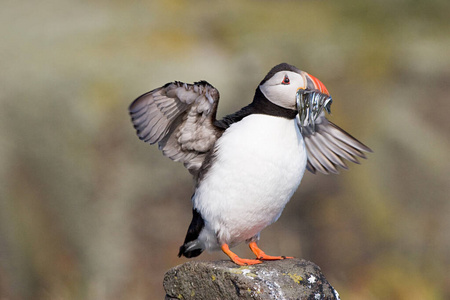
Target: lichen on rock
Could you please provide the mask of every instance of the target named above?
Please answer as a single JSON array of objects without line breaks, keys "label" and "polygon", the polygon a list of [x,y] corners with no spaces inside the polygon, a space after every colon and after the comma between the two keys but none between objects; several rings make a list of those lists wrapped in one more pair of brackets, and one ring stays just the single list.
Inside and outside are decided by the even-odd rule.
[{"label": "lichen on rock", "polygon": [[191,261],[173,268],[166,273],[163,284],[166,292],[166,299],[201,299],[205,300],[214,299],[339,299],[339,295],[326,279],[318,266],[311,262],[299,259],[287,259],[276,261],[268,261],[261,264],[249,266],[238,266],[230,261],[207,262],[203,261]]}]

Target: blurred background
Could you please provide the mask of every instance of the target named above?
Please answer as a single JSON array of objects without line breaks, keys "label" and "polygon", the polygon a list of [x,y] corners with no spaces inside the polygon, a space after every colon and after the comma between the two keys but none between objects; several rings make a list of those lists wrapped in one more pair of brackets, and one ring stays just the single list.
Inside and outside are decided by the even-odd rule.
[{"label": "blurred background", "polygon": [[[169,268],[187,261],[176,256],[191,219],[192,179],[183,166],[163,157],[157,149],[137,139],[126,108],[139,95],[173,80],[191,82],[206,79],[222,93],[218,117],[234,112],[251,101],[256,87],[272,66],[286,61],[318,77],[327,87],[334,99],[331,119],[374,150],[361,165],[353,164],[339,175],[306,174],[300,187],[277,223],[262,232],[260,246],[270,254],[295,256],[316,262],[343,299],[450,299],[450,163],[448,157],[450,149],[450,100],[450,4],[449,0],[357,1],[90,1],[49,0],[37,2],[2,0],[1,18],[0,127],[0,300],[42,299],[163,299],[162,277]],[[198,260],[228,259],[223,253],[204,254]],[[235,250],[244,257],[253,256],[244,244]]]}]

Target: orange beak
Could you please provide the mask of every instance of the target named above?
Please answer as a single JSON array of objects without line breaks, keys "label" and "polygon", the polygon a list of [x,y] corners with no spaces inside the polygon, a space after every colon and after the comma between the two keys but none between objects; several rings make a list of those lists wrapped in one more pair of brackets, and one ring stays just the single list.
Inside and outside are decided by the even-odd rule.
[{"label": "orange beak", "polygon": [[313,76],[309,74],[307,75],[310,77],[314,84],[316,88],[317,89],[322,93],[329,95],[329,93],[327,89],[323,83],[320,80]]}]

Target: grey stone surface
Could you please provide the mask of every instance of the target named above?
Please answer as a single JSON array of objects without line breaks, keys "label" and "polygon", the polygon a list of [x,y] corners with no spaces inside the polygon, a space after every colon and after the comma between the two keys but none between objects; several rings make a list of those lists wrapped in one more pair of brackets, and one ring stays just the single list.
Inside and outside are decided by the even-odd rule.
[{"label": "grey stone surface", "polygon": [[166,292],[166,299],[202,299],[206,300],[213,299],[315,299],[339,299],[339,295],[326,279],[318,266],[311,262],[299,259],[288,259],[276,261],[267,261],[257,265],[249,266],[238,266],[230,261],[217,261],[213,262],[193,261],[174,267],[166,273],[163,284]]}]

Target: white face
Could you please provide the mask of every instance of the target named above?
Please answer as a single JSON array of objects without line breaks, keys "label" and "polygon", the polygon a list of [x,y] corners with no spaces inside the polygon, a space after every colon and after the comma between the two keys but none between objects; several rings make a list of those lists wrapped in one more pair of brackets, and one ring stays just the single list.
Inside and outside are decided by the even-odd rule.
[{"label": "white face", "polygon": [[298,73],[290,71],[280,71],[273,76],[262,85],[259,87],[267,99],[273,103],[285,108],[296,110],[296,94],[298,89],[306,89],[307,81],[303,74]]}]

